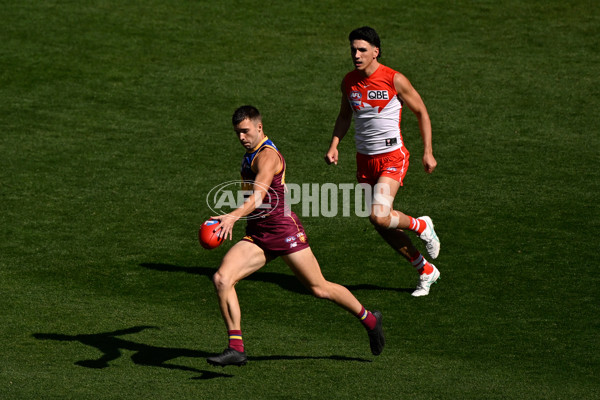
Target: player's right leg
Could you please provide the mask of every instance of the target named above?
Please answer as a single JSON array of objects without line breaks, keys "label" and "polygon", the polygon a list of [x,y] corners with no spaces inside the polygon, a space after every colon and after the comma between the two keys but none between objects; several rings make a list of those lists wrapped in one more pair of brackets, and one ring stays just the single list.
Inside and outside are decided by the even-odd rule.
[{"label": "player's right leg", "polygon": [[241,330],[241,312],[235,286],[238,282],[264,266],[267,260],[264,251],[256,244],[246,241],[240,241],[233,246],[224,257],[218,270],[213,277],[213,281],[217,294],[220,308],[229,336],[229,344],[227,349],[221,354],[207,359],[208,363],[218,366],[235,365],[240,366],[246,364],[247,360],[243,344]]}]

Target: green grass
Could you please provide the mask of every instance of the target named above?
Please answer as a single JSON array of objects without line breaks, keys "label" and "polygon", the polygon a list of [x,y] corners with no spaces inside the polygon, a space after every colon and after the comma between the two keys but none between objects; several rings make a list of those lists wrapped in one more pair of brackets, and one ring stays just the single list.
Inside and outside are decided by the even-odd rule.
[{"label": "green grass", "polygon": [[[600,398],[600,319],[598,265],[600,158],[600,52],[600,10],[593,1],[430,1],[362,4],[337,1],[274,2],[106,1],[3,1],[0,10],[0,284],[0,397],[4,399],[372,398],[391,399],[543,399]],[[339,81],[350,68],[347,32],[366,23],[381,33],[384,63],[406,74],[427,103],[433,124],[437,171],[426,177],[420,165],[421,146],[415,118],[406,111],[402,129],[413,160],[396,204],[411,215],[431,214],[443,244],[437,264],[443,277],[427,298],[413,299],[408,292],[416,283],[416,274],[381,241],[365,219],[304,217],[303,221],[327,279],[347,285],[367,307],[383,310],[387,345],[381,357],[371,357],[363,327],[338,307],[309,296],[279,259],[238,285],[249,363],[245,368],[212,369],[204,359],[224,349],[226,338],[210,278],[231,243],[209,252],[197,246],[197,226],[211,214],[204,196],[216,184],[237,178],[242,151],[229,124],[234,108],[250,102],[263,111],[266,131],[286,156],[288,181],[297,183],[354,182],[354,152],[351,133],[342,144],[340,165],[330,168],[322,162],[339,105]]]}]

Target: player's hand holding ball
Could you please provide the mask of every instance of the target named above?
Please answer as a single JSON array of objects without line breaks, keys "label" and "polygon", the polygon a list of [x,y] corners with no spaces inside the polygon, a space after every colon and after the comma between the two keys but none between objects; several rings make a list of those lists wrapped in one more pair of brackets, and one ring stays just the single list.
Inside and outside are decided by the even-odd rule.
[{"label": "player's hand holding ball", "polygon": [[200,244],[203,248],[208,249],[213,249],[220,246],[224,240],[224,236],[220,236],[220,221],[213,219],[209,219],[202,224],[199,230],[198,236]]}]

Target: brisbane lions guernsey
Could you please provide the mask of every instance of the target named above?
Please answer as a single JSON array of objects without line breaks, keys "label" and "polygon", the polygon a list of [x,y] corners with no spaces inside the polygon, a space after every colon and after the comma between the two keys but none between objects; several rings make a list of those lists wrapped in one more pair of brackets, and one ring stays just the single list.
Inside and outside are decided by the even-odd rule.
[{"label": "brisbane lions guernsey", "polygon": [[254,225],[278,217],[284,216],[285,212],[285,160],[272,141],[265,137],[261,143],[255,148],[247,151],[243,158],[241,169],[242,185],[243,190],[251,191],[254,187],[254,181],[257,174],[252,170],[252,165],[257,155],[266,148],[270,148],[276,151],[280,158],[281,162],[281,169],[275,174],[261,205],[247,216],[248,224]]},{"label": "brisbane lions guernsey", "polygon": [[393,78],[398,72],[386,66],[380,64],[376,71],[370,77],[364,77],[357,69],[350,72],[343,78],[343,89],[353,111],[355,126],[355,140],[357,152],[362,154],[371,155],[385,153],[404,147],[400,127],[402,104],[394,87]]}]

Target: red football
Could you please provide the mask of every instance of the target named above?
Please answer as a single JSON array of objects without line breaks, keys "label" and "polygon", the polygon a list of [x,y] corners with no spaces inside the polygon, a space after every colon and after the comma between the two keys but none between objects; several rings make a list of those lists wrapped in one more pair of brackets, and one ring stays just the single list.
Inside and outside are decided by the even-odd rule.
[{"label": "red football", "polygon": [[211,220],[204,221],[199,230],[198,235],[199,241],[201,246],[206,249],[213,249],[221,245],[224,241],[224,237],[218,237],[219,231],[213,232],[214,230],[220,222],[217,220]]}]

